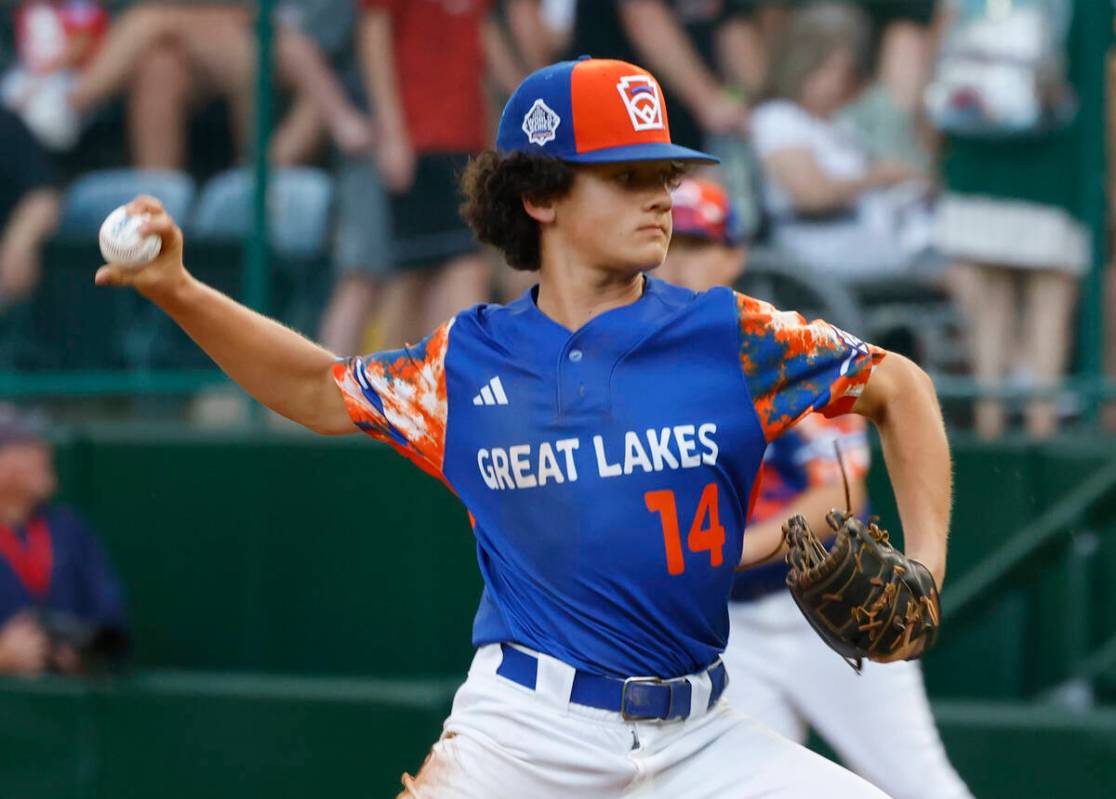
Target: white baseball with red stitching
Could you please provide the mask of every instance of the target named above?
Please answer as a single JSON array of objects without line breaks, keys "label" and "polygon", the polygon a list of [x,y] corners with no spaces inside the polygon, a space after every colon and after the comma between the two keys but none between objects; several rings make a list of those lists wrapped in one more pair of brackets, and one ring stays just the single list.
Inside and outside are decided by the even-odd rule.
[{"label": "white baseball with red stitching", "polygon": [[141,237],[138,232],[141,225],[148,218],[148,214],[136,215],[128,214],[125,206],[120,206],[110,213],[101,226],[99,234],[99,243],[101,254],[107,263],[136,266],[148,263],[158,255],[161,249],[161,238],[153,234]]}]

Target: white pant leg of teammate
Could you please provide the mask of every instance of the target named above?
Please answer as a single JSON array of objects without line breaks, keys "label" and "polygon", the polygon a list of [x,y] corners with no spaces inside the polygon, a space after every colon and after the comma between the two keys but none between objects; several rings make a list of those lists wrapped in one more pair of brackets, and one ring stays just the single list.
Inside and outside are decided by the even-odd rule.
[{"label": "white pant leg of teammate", "polygon": [[479,649],[467,681],[458,693],[443,734],[415,779],[405,778],[401,799],[686,799],[796,799],[807,795],[832,799],[887,799],[883,793],[852,773],[735,712],[722,701],[709,712],[690,719],[665,722],[626,722],[616,713],[572,704],[560,697],[569,693],[561,672],[570,668],[549,659],[552,678],[540,679],[537,690],[528,689],[497,675],[501,647],[487,646]]},{"label": "white pant leg of teammate", "polygon": [[948,760],[931,714],[918,662],[879,664],[866,662],[859,676],[817,636],[785,590],[756,601],[730,603],[731,634],[724,657],[730,679],[725,695],[732,707],[757,719],[796,741],[805,741],[807,724],[817,730],[850,768],[897,799],[971,799],[971,794]]}]

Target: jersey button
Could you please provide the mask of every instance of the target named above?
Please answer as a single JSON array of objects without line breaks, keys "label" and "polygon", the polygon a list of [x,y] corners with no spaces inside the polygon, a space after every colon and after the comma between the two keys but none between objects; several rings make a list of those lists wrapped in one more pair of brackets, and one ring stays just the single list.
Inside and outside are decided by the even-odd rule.
[{"label": "jersey button", "polygon": [[569,352],[568,357],[570,361],[576,363],[581,361],[583,356],[582,350],[574,349]]}]

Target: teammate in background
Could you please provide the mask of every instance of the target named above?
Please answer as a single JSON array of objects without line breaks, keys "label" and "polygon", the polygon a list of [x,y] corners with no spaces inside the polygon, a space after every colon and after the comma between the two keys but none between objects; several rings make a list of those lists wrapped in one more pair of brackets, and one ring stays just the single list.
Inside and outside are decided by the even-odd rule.
[{"label": "teammate in background", "polygon": [[655,273],[661,279],[696,292],[701,292],[719,286],[731,288],[745,269],[746,251],[734,207],[725,189],[712,180],[700,178],[686,178],[672,192],[672,213],[673,232],[667,258]]},{"label": "teammate in background", "polygon": [[49,445],[43,440],[43,424],[34,416],[20,413],[15,407],[3,402],[0,406],[0,674],[34,675],[50,670],[68,673],[82,672],[97,659],[122,655],[128,641],[122,589],[88,524],[70,510],[50,503],[57,484]]},{"label": "teammate in background", "polygon": [[[671,236],[671,193],[685,162],[709,161],[705,154],[672,144],[660,86],[647,71],[626,62],[588,59],[554,64],[529,76],[506,104],[495,148],[471,161],[463,177],[464,215],[481,240],[499,247],[512,267],[539,271],[539,284],[508,306],[481,305],[456,314],[417,346],[343,360],[195,280],[182,264],[182,233],[155,200],[139,197],[130,210],[151,215],[140,230],[162,236],[163,253],[142,270],[109,264],[97,271],[98,285],[132,286],[167,312],[237,382],[271,409],[325,435],[359,429],[391,446],[451,487],[470,511],[485,588],[474,626],[475,660],[441,736],[416,779],[405,775],[403,796],[421,799],[460,797],[881,797],[882,793],[848,771],[740,715],[720,700],[728,677],[719,657],[728,636],[727,598],[740,556],[746,507],[767,444],[810,412],[858,413],[874,420],[880,430],[907,538],[907,554],[925,563],[939,585],[944,578],[950,495],[948,444],[932,384],[916,365],[839,331],[722,288],[698,294],[645,275],[664,260]],[[391,534],[375,529],[375,508],[369,508],[369,534]]]},{"label": "teammate in background", "polygon": [[[914,799],[958,799],[972,796],[949,762],[936,729],[917,662],[867,663],[859,676],[821,640],[796,605],[785,585],[786,567],[779,561],[737,573],[729,607],[731,630],[724,660],[732,679],[725,695],[731,706],[796,742],[805,742],[809,725],[819,732],[850,768],[893,796]],[[830,530],[824,516],[831,508],[845,508],[844,482],[833,444],[840,446],[855,512],[863,517],[867,508],[866,478],[870,457],[864,418],[851,414],[830,419],[812,413],[768,445],[760,473],[758,493],[745,534],[745,563],[763,558],[773,550],[760,550],[751,542],[777,540],[784,520],[801,512],[815,531]],[[673,241],[658,276],[696,291],[732,285],[744,269],[744,251],[736,235],[732,205],[721,187],[709,180],[687,179],[672,193]],[[887,747],[880,747],[874,732],[888,729]]]},{"label": "teammate in background", "polygon": [[[809,726],[817,731],[848,767],[892,796],[913,799],[971,799],[971,793],[951,765],[935,725],[918,661],[865,662],[859,675],[823,642],[797,607],[785,585],[786,565],[776,562],[737,573],[729,606],[730,638],[723,657],[733,680],[725,695],[732,706],[794,741],[805,742]],[[814,413],[769,445],[761,472],[759,495],[744,539],[756,532],[759,539],[769,539],[791,515],[802,513],[814,530],[830,530],[824,519],[828,509],[845,507],[844,485],[833,442],[838,442],[849,478],[854,511],[863,518],[867,508],[866,478],[870,455],[863,418],[851,415],[830,419]],[[881,747],[875,733],[887,729],[887,745]],[[763,557],[749,546],[751,557]]]}]

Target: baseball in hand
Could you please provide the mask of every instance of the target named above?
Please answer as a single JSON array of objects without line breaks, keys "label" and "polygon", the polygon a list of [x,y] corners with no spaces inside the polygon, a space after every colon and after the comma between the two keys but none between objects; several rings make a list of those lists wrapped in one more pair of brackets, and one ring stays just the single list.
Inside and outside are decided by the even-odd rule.
[{"label": "baseball in hand", "polygon": [[147,218],[147,214],[137,215],[128,214],[125,206],[120,206],[110,213],[101,226],[99,234],[99,243],[101,254],[107,263],[136,266],[142,265],[151,261],[159,254],[161,247],[161,240],[158,235],[150,234],[142,238],[137,231]]}]

